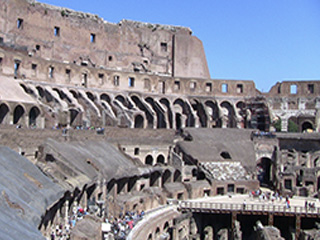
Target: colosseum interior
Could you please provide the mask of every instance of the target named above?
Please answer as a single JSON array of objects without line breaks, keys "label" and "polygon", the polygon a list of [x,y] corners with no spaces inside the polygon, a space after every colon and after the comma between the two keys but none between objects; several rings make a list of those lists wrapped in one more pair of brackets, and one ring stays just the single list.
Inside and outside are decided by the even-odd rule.
[{"label": "colosseum interior", "polygon": [[[0,0],[0,146],[1,195],[0,234],[2,239],[159,239],[241,239],[240,228],[244,228],[243,223],[236,222],[232,228],[237,229],[234,233],[213,216],[210,221],[190,212],[181,211],[177,205],[180,201],[225,195],[229,196],[252,193],[261,187],[271,189],[284,196],[298,196],[319,200],[320,178],[320,81],[286,81],[276,83],[269,92],[260,92],[253,81],[216,79],[210,77],[202,42],[188,28],[123,20],[118,23],[110,23],[95,15],[49,5],[30,0]],[[317,239],[304,237],[310,233],[301,228],[300,239]],[[229,221],[225,215],[220,215],[220,221]],[[259,238],[257,233],[256,238],[242,239],[281,239],[277,238]],[[258,223],[256,233],[262,229]]]}]

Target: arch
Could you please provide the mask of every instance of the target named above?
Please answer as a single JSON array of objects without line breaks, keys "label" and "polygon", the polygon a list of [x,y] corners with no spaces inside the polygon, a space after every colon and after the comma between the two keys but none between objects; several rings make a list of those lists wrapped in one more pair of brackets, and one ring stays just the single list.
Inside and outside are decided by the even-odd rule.
[{"label": "arch", "polygon": [[272,161],[271,159],[266,157],[262,157],[257,163],[257,176],[259,181],[262,186],[268,186],[268,187],[272,185]]},{"label": "arch", "polygon": [[[181,107],[181,111],[177,112],[176,113],[176,114],[181,113],[179,114],[184,114],[186,117],[185,126],[190,127],[194,127],[195,125],[195,120],[193,114],[192,115],[191,110],[188,105],[188,104],[184,103],[186,102],[179,98],[175,100],[173,105],[177,105]],[[180,121],[182,120],[180,117]],[[177,121],[177,116],[176,119]],[[177,129],[179,129],[178,127]],[[177,123],[176,124],[177,126]]]},{"label": "arch", "polygon": [[15,107],[13,115],[13,124],[18,124],[21,119],[23,116],[25,112],[24,108],[20,105],[19,105]]},{"label": "arch", "polygon": [[191,99],[190,101],[193,109],[197,112],[197,115],[199,119],[201,127],[207,127],[207,115],[204,108],[203,104],[196,99]]},{"label": "arch", "polygon": [[144,128],[144,118],[139,114],[135,116],[134,121],[134,128]]},{"label": "arch", "polygon": [[114,98],[117,100],[121,102],[124,106],[128,107],[127,101],[126,101],[125,97],[121,95],[118,95]]},{"label": "arch", "polygon": [[158,171],[154,171],[156,172],[151,173],[150,178],[150,187],[154,186],[159,184],[159,180],[161,176],[160,172]]},{"label": "arch", "polygon": [[162,175],[162,187],[167,183],[169,183],[170,182],[171,174],[170,170],[166,169]]},{"label": "arch", "polygon": [[165,164],[165,157],[161,154],[160,153],[157,157],[157,163],[164,164]]},{"label": "arch", "polygon": [[77,117],[78,117],[79,111],[75,109],[69,109],[70,119],[70,123],[69,121],[70,126],[74,126],[72,125],[74,124]]},{"label": "arch", "polygon": [[71,94],[72,94],[75,99],[78,99],[79,98],[79,94],[74,90],[69,90]]},{"label": "arch", "polygon": [[210,100],[209,100],[205,102],[206,110],[208,111],[208,115],[210,118],[211,123],[211,127],[215,128],[216,127],[221,127],[221,119],[219,117],[219,108],[216,103]]},{"label": "arch", "polygon": [[88,91],[87,90],[86,94],[89,99],[93,102],[95,101],[95,96],[92,94],[94,93],[92,93]]},{"label": "arch", "polygon": [[227,101],[223,101],[220,105],[222,109],[222,119],[223,127],[231,128],[235,128],[236,126],[235,112],[233,106]]},{"label": "arch", "polygon": [[100,100],[103,100],[109,103],[110,105],[111,100],[108,94],[104,93],[100,95]]},{"label": "arch", "polygon": [[167,232],[168,231],[170,226],[168,221],[166,221],[163,227],[163,232]]},{"label": "arch", "polygon": [[37,123],[37,118],[39,117],[40,113],[40,111],[38,107],[35,106],[31,108],[29,112],[29,126],[35,126],[39,125]]},{"label": "arch", "polygon": [[224,159],[232,159],[230,154],[228,153],[230,152],[224,151],[220,153],[220,156]]},{"label": "arch", "polygon": [[152,235],[151,232],[148,236],[148,240],[152,240]]},{"label": "arch", "polygon": [[309,121],[305,121],[301,124],[301,128],[302,132],[306,132],[305,131],[307,132],[311,130],[312,132],[314,128],[313,129],[313,124]]},{"label": "arch", "polygon": [[159,239],[160,235],[160,229],[161,228],[157,227],[155,233],[155,239]]},{"label": "arch", "polygon": [[169,100],[165,98],[161,98],[160,101],[160,103],[164,105],[165,107],[166,105],[168,117],[169,127],[169,128],[173,128],[173,114],[171,109]]},{"label": "arch", "polygon": [[2,103],[0,106],[0,123],[1,125],[4,121],[5,124],[6,120],[5,122],[6,117],[10,110],[8,106],[6,105],[8,104]]},{"label": "arch", "polygon": [[176,129],[178,130],[182,128],[182,118],[181,120],[182,117],[180,113],[176,113],[175,116]]},{"label": "arch", "polygon": [[147,127],[149,128],[153,128],[153,120],[154,120],[152,115],[148,109],[146,108],[145,104],[142,103],[141,99],[137,96],[131,96],[132,101],[133,101],[138,108],[143,111],[144,111],[147,119]]},{"label": "arch", "polygon": [[153,157],[151,155],[147,155],[145,159],[145,164],[147,165],[151,165],[152,167],[153,163]]},{"label": "arch", "polygon": [[156,114],[157,118],[157,128],[166,128],[166,123],[164,114],[161,108],[153,98],[149,97],[148,97],[144,100],[147,102],[151,105]]},{"label": "arch", "polygon": [[173,181],[176,182],[181,182],[182,180],[182,178],[181,171],[177,169],[176,171],[175,169]]},{"label": "arch", "polygon": [[37,86],[36,88],[40,97],[43,98],[45,95],[44,89],[40,86]]},{"label": "arch", "polygon": [[241,117],[240,127],[243,128],[247,128],[247,111],[245,102],[241,101],[238,101],[236,104],[236,108],[238,116]]}]

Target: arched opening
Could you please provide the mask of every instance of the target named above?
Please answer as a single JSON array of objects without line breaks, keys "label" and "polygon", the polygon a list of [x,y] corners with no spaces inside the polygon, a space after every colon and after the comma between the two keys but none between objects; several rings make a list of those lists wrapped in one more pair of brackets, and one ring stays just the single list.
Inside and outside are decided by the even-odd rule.
[{"label": "arched opening", "polygon": [[148,236],[148,240],[152,240],[152,235],[151,232]]},{"label": "arched opening", "polygon": [[147,119],[147,127],[149,128],[153,128],[153,119],[154,121],[152,114],[149,110],[141,100],[139,97],[135,96],[131,96],[131,98],[132,100],[139,109],[145,112],[145,115]]},{"label": "arched opening", "polygon": [[109,103],[110,104],[111,99],[110,98],[107,94],[103,93],[102,95],[101,93],[100,99],[105,101]]},{"label": "arched opening", "polygon": [[167,232],[169,229],[169,223],[167,222],[166,221],[163,228],[163,232]]},{"label": "arched opening", "polygon": [[232,159],[229,153],[230,152],[224,151],[220,153],[220,156],[224,159]]},{"label": "arched opening", "polygon": [[150,187],[155,186],[159,186],[160,184],[159,185],[159,180],[161,175],[160,172],[156,171],[152,173],[150,177]]},{"label": "arched opening", "polygon": [[70,109],[69,111],[70,115],[70,126],[73,126],[75,123],[75,121],[79,113],[78,111],[74,109]]},{"label": "arched opening", "polygon": [[205,103],[207,112],[210,117],[210,123],[212,128],[221,127],[221,119],[219,117],[219,109],[216,103],[212,101],[206,101]]},{"label": "arched opening", "polygon": [[40,110],[36,107],[32,107],[29,113],[29,126],[33,126],[36,127],[37,125],[37,119],[40,114]]},{"label": "arched opening", "polygon": [[145,164],[147,165],[151,165],[152,167],[153,163],[153,157],[151,155],[147,155],[145,159]]},{"label": "arched opening", "polygon": [[171,182],[170,181],[171,173],[169,170],[165,170],[165,171],[162,176],[162,187],[167,183]]},{"label": "arched opening", "polygon": [[79,96],[78,93],[74,90],[70,90],[70,92],[76,100],[77,98],[78,100]]},{"label": "arched opening", "polygon": [[313,127],[312,123],[311,123],[308,121],[305,122],[304,121],[301,127],[302,132],[312,132],[313,131]]},{"label": "arched opening", "polygon": [[6,104],[2,103],[0,106],[0,124],[1,124],[6,121],[4,121],[6,117],[9,112],[9,108]]},{"label": "arched opening", "polygon": [[86,92],[87,97],[88,97],[93,103],[95,99],[94,95],[90,92]]},{"label": "arched opening", "polygon": [[225,101],[220,104],[222,113],[222,121],[223,127],[231,128],[235,128],[236,126],[235,112],[233,106],[228,102]]},{"label": "arched opening", "polygon": [[207,127],[207,117],[203,104],[197,100],[195,99],[193,99],[190,101],[192,105],[192,107],[197,113],[197,115],[200,121],[201,127]]},{"label": "arched opening", "polygon": [[181,115],[180,113],[176,113],[175,116],[176,128],[177,130],[181,129],[182,125],[180,124],[182,124]]},{"label": "arched opening", "polygon": [[160,235],[160,231],[159,227],[157,227],[155,233],[155,239],[159,239]]},{"label": "arched opening", "polygon": [[23,117],[24,113],[25,112],[23,107],[20,105],[18,105],[14,110],[13,120],[13,124],[18,124],[22,117]]},{"label": "arched opening", "polygon": [[161,164],[165,164],[165,159],[163,155],[161,153],[157,158],[157,163]]},{"label": "arched opening", "polygon": [[257,165],[257,176],[261,186],[265,186],[269,187],[272,186],[272,163],[271,159],[264,157],[262,158],[261,158]]},{"label": "arched opening", "polygon": [[172,111],[170,107],[170,103],[166,98],[162,98],[160,101],[160,103],[166,107],[167,108],[168,120],[170,129],[171,128],[173,128],[173,115]]},{"label": "arched opening", "polygon": [[181,182],[182,180],[181,172],[178,170],[177,169],[174,173],[174,177],[173,181],[176,182]]},{"label": "arched opening", "polygon": [[164,114],[163,110],[155,100],[154,102],[154,99],[150,97],[148,97],[144,100],[147,102],[151,105],[156,114],[157,118],[157,128],[166,128],[166,123]]},{"label": "arched opening", "polygon": [[143,128],[144,126],[144,118],[140,115],[136,115],[134,121],[134,128]]}]

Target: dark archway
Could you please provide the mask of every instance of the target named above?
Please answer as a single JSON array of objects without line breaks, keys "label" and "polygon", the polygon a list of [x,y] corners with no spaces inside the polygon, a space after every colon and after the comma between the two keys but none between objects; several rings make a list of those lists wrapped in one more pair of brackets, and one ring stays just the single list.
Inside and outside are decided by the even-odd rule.
[{"label": "dark archway", "polygon": [[37,126],[37,118],[39,117],[40,113],[40,111],[38,107],[32,107],[29,113],[29,126]]},{"label": "dark archway", "polygon": [[134,121],[134,128],[143,128],[144,126],[144,118],[140,115],[136,115]]},{"label": "dark archway", "polygon": [[100,99],[105,101],[109,103],[110,105],[111,100],[109,96],[110,95],[108,95],[104,93],[100,95]]},{"label": "dark archway", "polygon": [[272,172],[271,174],[272,168],[272,160],[268,158],[264,157],[262,158],[261,158],[257,165],[257,176],[260,183],[260,185],[269,187],[272,186]]},{"label": "dark archway", "polygon": [[3,123],[4,120],[9,112],[9,108],[6,104],[2,103],[0,106],[0,124]]},{"label": "dark archway", "polygon": [[77,117],[79,113],[78,111],[74,109],[70,109],[69,111],[70,115],[70,126],[74,126],[72,125],[74,124]]},{"label": "dark archway", "polygon": [[181,182],[182,180],[181,172],[178,170],[177,169],[174,173],[174,177],[173,181],[176,182]]},{"label": "dark archway", "polygon": [[165,171],[162,175],[162,187],[167,183],[171,182],[170,181],[171,175],[171,173],[168,169],[166,170]]},{"label": "dark archway", "polygon": [[161,154],[159,155],[158,155],[157,159],[157,163],[164,164],[165,164],[165,157]]},{"label": "dark archway", "polygon": [[147,155],[145,159],[145,164],[147,165],[151,165],[152,167],[153,163],[153,157],[151,155]]},{"label": "dark archway", "polygon": [[13,120],[13,124],[15,124],[19,123],[19,122],[23,116],[25,112],[24,108],[20,105],[18,105],[14,110]]},{"label": "dark archway", "polygon": [[308,121],[305,122],[304,121],[301,127],[302,132],[304,132],[313,131],[313,127],[312,123],[311,123]]}]

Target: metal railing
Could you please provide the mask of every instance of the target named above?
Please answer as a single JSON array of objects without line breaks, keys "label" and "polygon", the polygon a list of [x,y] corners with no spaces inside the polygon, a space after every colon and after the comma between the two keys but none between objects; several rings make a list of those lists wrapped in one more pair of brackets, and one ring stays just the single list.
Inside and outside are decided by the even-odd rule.
[{"label": "metal railing", "polygon": [[280,213],[303,214],[320,214],[320,207],[308,208],[300,206],[292,206],[291,205],[289,209],[286,205],[279,205],[275,203],[273,204],[254,204],[248,203],[244,204],[234,203],[221,203],[199,202],[181,201],[179,204],[179,208],[182,209],[207,210],[233,211],[240,211],[265,212]]}]

